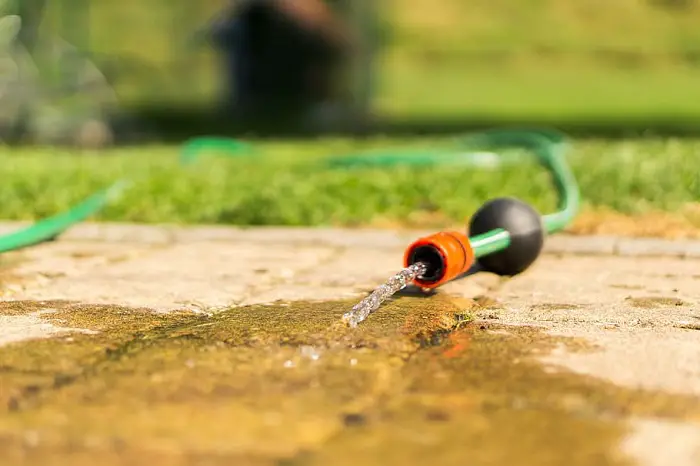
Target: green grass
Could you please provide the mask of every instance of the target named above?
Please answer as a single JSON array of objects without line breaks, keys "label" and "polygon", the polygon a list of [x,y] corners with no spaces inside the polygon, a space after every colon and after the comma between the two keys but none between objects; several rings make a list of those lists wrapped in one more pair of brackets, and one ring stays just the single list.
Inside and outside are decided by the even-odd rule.
[{"label": "green grass", "polygon": [[[446,223],[462,223],[488,198],[503,195],[515,195],[530,202],[543,212],[553,210],[556,199],[547,173],[526,157],[522,165],[488,169],[444,167],[422,170],[405,168],[340,170],[322,167],[326,156],[373,148],[435,146],[441,141],[412,142],[385,140],[362,142],[342,140],[327,140],[312,142],[269,142],[260,144],[261,153],[251,158],[206,157],[185,170],[177,164],[177,149],[173,147],[151,147],[112,150],[91,155],[40,149],[0,150],[0,218],[26,220],[57,213],[121,176],[133,176],[139,181],[127,194],[100,214],[98,220],[156,223],[202,223],[248,225],[365,225],[383,221],[416,224],[428,217]],[[697,164],[700,140],[632,140],[619,142],[588,141],[576,142],[570,156],[570,161],[578,177],[586,207],[607,207],[623,213],[639,214],[662,210],[674,212],[700,199],[700,178]]]}]

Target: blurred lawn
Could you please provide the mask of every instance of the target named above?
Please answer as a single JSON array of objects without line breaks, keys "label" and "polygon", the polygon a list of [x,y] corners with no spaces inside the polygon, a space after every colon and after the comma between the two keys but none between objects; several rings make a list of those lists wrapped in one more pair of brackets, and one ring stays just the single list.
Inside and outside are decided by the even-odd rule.
[{"label": "blurred lawn", "polygon": [[468,115],[472,120],[483,116],[490,121],[528,119],[567,123],[579,120],[621,123],[652,119],[680,122],[692,122],[700,119],[700,88],[697,84],[700,77],[700,69],[656,70],[641,72],[637,70],[614,70],[563,68],[523,69],[519,70],[471,68],[467,65],[443,65],[434,69],[396,62],[382,78],[377,107],[382,113],[403,118],[433,118],[448,119]]},{"label": "blurred lawn", "polygon": [[[178,165],[176,147],[149,147],[111,150],[91,156],[46,149],[3,149],[0,154],[0,219],[31,219],[56,213],[121,176],[133,176],[138,182],[126,195],[99,215],[100,220],[143,222],[236,224],[241,225],[402,225],[423,227],[463,223],[486,199],[502,195],[515,195],[530,202],[543,212],[552,211],[556,201],[548,174],[527,157],[521,164],[494,169],[445,167],[418,170],[413,168],[340,170],[322,167],[327,156],[375,148],[437,147],[442,142],[425,140],[422,144],[377,139],[373,141],[328,140],[304,143],[278,142],[259,143],[260,153],[249,158],[231,158],[207,156],[186,170]],[[569,157],[581,187],[586,209],[611,209],[617,212],[642,215],[664,210],[677,213],[696,226],[700,225],[697,201],[700,197],[700,176],[697,168],[700,140],[656,140],[615,142],[594,141],[576,142]]]},{"label": "blurred lawn", "polygon": [[385,26],[389,32],[378,70],[376,106],[382,113],[409,118],[458,118],[466,115],[473,119],[486,116],[490,121],[522,119],[557,121],[600,120],[623,125],[626,119],[692,121],[700,117],[700,88],[697,84],[700,74],[700,31],[696,20],[700,15],[700,2],[686,2],[688,7],[661,6],[662,1],[618,0],[614,2],[551,0],[387,0],[384,9]]},{"label": "blurred lawn", "polygon": [[[597,118],[619,124],[628,118],[640,120],[660,119],[693,122],[700,116],[700,28],[696,27],[700,12],[700,1],[578,0],[488,0],[384,0],[380,6],[383,50],[378,58],[374,107],[380,113],[409,118],[476,118],[483,116],[493,120],[519,118],[575,120]],[[155,103],[199,104],[214,101],[221,85],[214,54],[204,46],[193,45],[191,38],[222,5],[221,0],[166,0],[109,2],[102,0],[74,0],[70,5],[91,4],[89,22],[92,51],[102,63],[110,63],[115,70],[115,86],[127,106]],[[66,9],[55,2],[51,16],[57,21]]]}]

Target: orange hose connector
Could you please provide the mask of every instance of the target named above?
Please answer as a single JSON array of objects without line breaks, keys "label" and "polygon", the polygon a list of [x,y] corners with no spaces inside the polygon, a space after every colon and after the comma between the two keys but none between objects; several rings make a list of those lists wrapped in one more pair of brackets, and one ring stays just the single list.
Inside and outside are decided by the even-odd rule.
[{"label": "orange hose connector", "polygon": [[427,267],[427,271],[420,277],[413,280],[416,285],[425,288],[436,288],[456,278],[469,270],[474,262],[474,251],[466,234],[455,231],[443,231],[417,240],[407,248],[404,254],[404,268],[422,261]]},{"label": "orange hose connector", "polygon": [[464,233],[450,231],[436,233],[417,240],[406,249],[404,256],[404,268],[419,262],[426,263],[427,271],[422,276],[413,280],[416,285],[428,289],[435,288],[448,282],[468,271],[475,261],[475,256],[468,237]]}]

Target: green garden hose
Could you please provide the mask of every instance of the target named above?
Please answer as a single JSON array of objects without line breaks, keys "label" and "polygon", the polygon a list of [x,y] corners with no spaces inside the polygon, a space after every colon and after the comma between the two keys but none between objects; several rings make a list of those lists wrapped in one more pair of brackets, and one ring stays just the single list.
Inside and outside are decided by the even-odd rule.
[{"label": "green garden hose", "polygon": [[[563,134],[549,130],[492,130],[473,134],[458,139],[458,147],[464,150],[488,150],[495,151],[511,148],[524,148],[533,152],[541,164],[549,170],[552,175],[559,199],[558,211],[542,217],[545,231],[550,234],[565,229],[578,213],[580,198],[579,190],[576,180],[565,159],[567,145]],[[406,153],[402,152],[386,152],[363,155],[354,155],[330,160],[334,166],[355,167],[381,166],[388,167],[400,165],[427,166],[470,164],[474,159],[474,152],[443,153],[432,151]],[[510,235],[502,229],[495,229],[488,232],[469,238],[477,258],[482,257],[507,248],[510,243]]]},{"label": "green garden hose", "polygon": [[[579,208],[579,190],[575,179],[565,159],[566,142],[564,136],[557,132],[546,130],[492,130],[457,138],[457,152],[432,151],[428,152],[416,152],[394,151],[383,153],[364,154],[330,158],[327,163],[332,167],[340,168],[361,167],[393,167],[401,165],[426,166],[449,165],[463,165],[473,163],[475,150],[497,151],[509,148],[527,149],[535,154],[541,164],[551,172],[559,197],[559,211],[541,217],[546,233],[553,233],[564,229],[573,219]],[[38,221],[30,226],[0,237],[0,253],[35,245],[55,238],[73,226],[94,215],[123,192],[132,182],[128,180],[121,180],[64,212]],[[238,140],[215,137],[204,137],[191,139],[182,148],[180,160],[184,166],[195,161],[204,153],[214,152],[236,157],[252,155],[254,147]],[[505,250],[511,243],[510,234],[503,229],[495,229],[469,238],[477,258]]]}]

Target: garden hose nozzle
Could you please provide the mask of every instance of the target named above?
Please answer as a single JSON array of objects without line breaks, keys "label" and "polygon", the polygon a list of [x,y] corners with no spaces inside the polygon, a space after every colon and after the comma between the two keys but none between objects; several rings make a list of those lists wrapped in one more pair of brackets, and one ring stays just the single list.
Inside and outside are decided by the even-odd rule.
[{"label": "garden hose nozzle", "polygon": [[[409,246],[404,254],[404,269],[392,277],[343,315],[343,320],[354,328],[395,294],[411,283],[426,289],[436,288],[465,274],[476,261],[481,270],[503,276],[516,276],[531,266],[542,252],[545,236],[563,229],[570,224],[578,209],[580,196],[575,178],[567,164],[563,155],[566,146],[561,135],[552,131],[522,131],[496,130],[476,134],[461,141],[468,146],[491,150],[509,147],[530,149],[551,172],[560,197],[558,211],[542,216],[528,203],[518,199],[505,197],[493,199],[484,204],[470,219],[467,235],[456,232],[441,232],[419,239]],[[374,155],[366,157],[350,157],[340,161],[341,166],[389,166],[398,162],[417,165],[448,163],[443,156],[438,160],[433,153],[409,158],[399,154]],[[452,162],[458,161],[458,156],[453,158]]]},{"label": "garden hose nozzle", "polygon": [[453,231],[443,231],[418,239],[407,248],[404,254],[404,266],[408,267],[421,262],[425,268],[422,274],[414,278],[413,282],[422,288],[432,289],[440,286],[467,272],[475,262],[475,256],[468,237],[464,233]]}]

